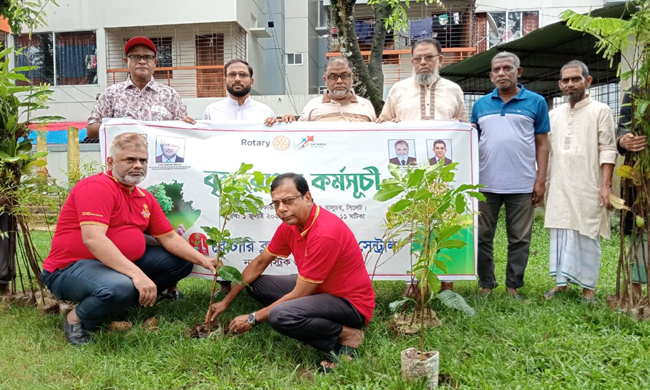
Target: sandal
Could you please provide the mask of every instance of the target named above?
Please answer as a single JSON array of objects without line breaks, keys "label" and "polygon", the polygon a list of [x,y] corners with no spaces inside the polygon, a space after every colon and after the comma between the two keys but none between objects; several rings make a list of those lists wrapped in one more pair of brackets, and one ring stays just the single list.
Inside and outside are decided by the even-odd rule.
[{"label": "sandal", "polygon": [[[326,374],[333,372],[333,370],[340,362],[343,355],[351,360],[355,358],[358,354],[358,349],[350,346],[344,345],[337,343],[334,348],[334,349],[328,352],[324,353],[323,359],[320,363],[318,368],[318,372]],[[335,367],[329,367],[323,364],[325,362],[333,363]]]}]

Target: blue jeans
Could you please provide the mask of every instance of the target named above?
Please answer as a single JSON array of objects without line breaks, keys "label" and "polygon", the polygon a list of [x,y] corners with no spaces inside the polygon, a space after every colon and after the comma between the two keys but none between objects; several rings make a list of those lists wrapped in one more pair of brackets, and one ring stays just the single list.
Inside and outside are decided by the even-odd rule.
[{"label": "blue jeans", "polygon": [[[43,270],[41,279],[57,299],[78,302],[76,312],[85,330],[94,330],[111,315],[122,311],[135,304],[139,301],[139,293],[132,281],[128,276],[114,270],[95,259],[77,261],[62,269],[57,269],[53,273]],[[159,292],[177,283],[191,272],[193,264],[171,254],[161,247],[157,246],[147,246],[145,253],[142,258],[134,262],[156,285]]]}]

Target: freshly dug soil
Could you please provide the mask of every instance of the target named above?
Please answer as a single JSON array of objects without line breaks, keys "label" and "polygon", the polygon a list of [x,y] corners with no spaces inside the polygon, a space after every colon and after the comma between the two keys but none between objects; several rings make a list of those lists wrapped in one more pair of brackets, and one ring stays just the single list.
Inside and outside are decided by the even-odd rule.
[{"label": "freshly dug soil", "polygon": [[[397,336],[404,335],[413,335],[418,333],[421,324],[420,315],[417,315],[415,319],[412,322],[412,315],[405,316],[402,314],[396,313],[390,320],[388,326]],[[424,328],[441,326],[442,322],[436,315],[435,311],[431,311],[431,316],[425,313],[424,324]]]}]

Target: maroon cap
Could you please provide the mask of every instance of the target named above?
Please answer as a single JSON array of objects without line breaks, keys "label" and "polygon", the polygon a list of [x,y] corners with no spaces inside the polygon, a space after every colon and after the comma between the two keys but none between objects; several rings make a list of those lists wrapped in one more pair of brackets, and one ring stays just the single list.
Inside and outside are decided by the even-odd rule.
[{"label": "maroon cap", "polygon": [[131,48],[137,45],[143,45],[149,48],[153,51],[154,51],[154,55],[157,55],[157,51],[155,46],[153,42],[149,39],[145,37],[135,37],[126,42],[124,49],[125,55],[127,55]]}]

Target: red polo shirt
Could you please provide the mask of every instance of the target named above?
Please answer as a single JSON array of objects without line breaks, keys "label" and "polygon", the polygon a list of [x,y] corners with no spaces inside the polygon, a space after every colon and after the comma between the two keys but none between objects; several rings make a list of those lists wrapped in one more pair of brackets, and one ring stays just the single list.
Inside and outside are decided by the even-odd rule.
[{"label": "red polo shirt", "polygon": [[82,180],[73,187],[60,213],[50,252],[44,263],[43,268],[50,272],[61,269],[78,260],[96,258],[82,242],[81,225],[92,224],[108,227],[106,235],[127,259],[135,261],[141,258],[145,251],[145,241],[143,232],[158,237],[172,233],[173,229],[156,199],[148,192],[136,186],[131,192],[113,177],[109,171]]},{"label": "red polo shirt", "polygon": [[313,294],[326,293],[348,299],[351,303],[366,319],[366,324],[370,321],[375,305],[375,294],[357,241],[349,227],[335,215],[315,204],[312,209],[305,229],[301,231],[296,225],[290,226],[283,222],[278,228],[267,248],[267,252],[274,256],[285,258],[293,254],[299,274],[298,278],[310,282],[319,284]]}]

